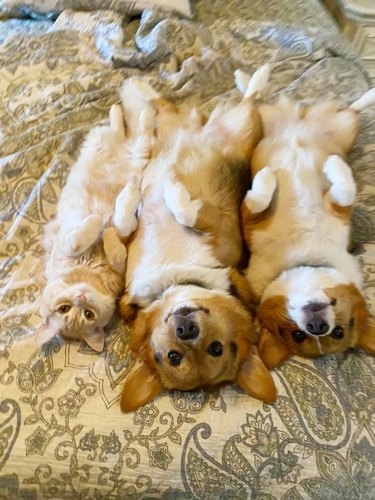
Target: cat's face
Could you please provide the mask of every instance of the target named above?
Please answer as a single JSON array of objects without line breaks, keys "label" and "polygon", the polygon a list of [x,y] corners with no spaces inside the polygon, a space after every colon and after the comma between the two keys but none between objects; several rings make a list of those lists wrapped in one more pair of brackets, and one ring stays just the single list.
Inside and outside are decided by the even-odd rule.
[{"label": "cat's face", "polygon": [[38,329],[36,336],[36,343],[41,346],[57,335],[62,335],[65,339],[85,340],[90,347],[99,352],[104,348],[104,333],[103,328],[111,319],[115,309],[115,300],[113,295],[97,288],[91,284],[81,282],[67,283],[62,279],[57,279],[47,285],[42,296],[41,312],[44,322]]}]

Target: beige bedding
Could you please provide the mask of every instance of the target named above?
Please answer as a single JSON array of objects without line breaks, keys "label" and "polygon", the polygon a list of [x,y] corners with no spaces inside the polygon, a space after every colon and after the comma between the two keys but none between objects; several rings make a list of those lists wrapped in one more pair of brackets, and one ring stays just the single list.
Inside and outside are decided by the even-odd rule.
[{"label": "beige bedding", "polygon": [[[34,330],[39,323],[38,302],[43,284],[41,237],[44,225],[52,216],[61,189],[87,129],[107,120],[109,107],[118,100],[117,92],[124,78],[134,73],[150,77],[153,84],[172,99],[188,99],[208,109],[214,97],[238,97],[231,76],[236,67],[252,72],[264,62],[272,62],[272,77],[266,99],[285,89],[291,95],[312,100],[335,96],[349,103],[368,89],[368,78],[317,0],[279,1],[200,0],[194,3],[194,20],[188,20],[158,11],[145,11],[141,19],[122,24],[121,14],[108,11],[80,14],[64,12],[52,29],[52,23],[33,34],[24,34],[22,26],[12,28],[17,35],[6,40],[0,49],[0,498],[150,498],[363,499],[375,498],[375,358],[356,350],[314,361],[291,359],[273,373],[280,394],[274,405],[264,404],[230,386],[210,395],[203,392],[165,394],[133,414],[120,414],[118,399],[131,359],[127,349],[128,330],[116,319],[109,328],[105,351],[99,355],[83,344],[51,342],[42,351],[33,345]],[[354,247],[363,264],[365,292],[372,307],[374,303],[375,233],[373,171],[375,164],[375,109],[361,113],[361,133],[349,159],[360,189],[354,216]]]}]

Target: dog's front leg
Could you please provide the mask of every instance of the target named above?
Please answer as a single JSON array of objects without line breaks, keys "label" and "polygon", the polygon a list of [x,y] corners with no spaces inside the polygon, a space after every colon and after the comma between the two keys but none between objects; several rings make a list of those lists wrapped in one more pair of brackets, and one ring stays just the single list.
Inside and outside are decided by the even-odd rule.
[{"label": "dog's front leg", "polygon": [[257,172],[253,180],[251,189],[247,193],[244,200],[245,205],[251,214],[257,214],[262,212],[270,206],[275,191],[277,186],[277,179],[270,167],[266,166]]},{"label": "dog's front leg", "polygon": [[194,228],[197,222],[199,212],[203,205],[203,201],[199,199],[193,200],[183,183],[176,179],[173,174],[166,179],[164,187],[164,200],[167,207],[171,212],[179,224]]},{"label": "dog's front leg", "polygon": [[326,177],[331,184],[331,186],[328,192],[329,201],[337,205],[344,207],[352,205],[354,201],[356,193],[356,186],[350,166],[338,155],[330,155],[323,166],[323,171]]},{"label": "dog's front leg", "polygon": [[104,230],[103,235],[103,243],[104,251],[108,261],[109,266],[115,271],[121,274],[125,272],[126,263],[127,257],[127,253],[125,245],[121,241],[114,227],[109,227]]}]

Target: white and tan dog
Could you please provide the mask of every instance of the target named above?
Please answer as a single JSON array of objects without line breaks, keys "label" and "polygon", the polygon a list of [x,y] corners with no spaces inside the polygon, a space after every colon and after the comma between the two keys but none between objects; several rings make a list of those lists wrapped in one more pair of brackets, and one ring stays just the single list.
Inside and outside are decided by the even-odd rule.
[{"label": "white and tan dog", "polygon": [[265,136],[255,149],[252,161],[253,183],[245,198],[242,209],[243,233],[251,254],[247,276],[256,298],[260,303],[257,314],[261,328],[259,347],[260,354],[268,367],[274,367],[292,354],[311,357],[343,351],[350,347],[358,346],[371,352],[375,352],[375,335],[361,290],[361,274],[357,260],[348,252],[351,208],[356,194],[356,188],[351,169],[343,159],[350,149],[358,133],[358,111],[375,101],[374,89],[348,108],[343,108],[337,101],[305,106],[282,96],[276,104],[259,106]]},{"label": "white and tan dog", "polygon": [[216,107],[204,125],[197,111],[188,112],[160,99],[159,95],[142,82],[129,80],[122,89],[122,98],[125,109],[143,92],[148,105],[157,108],[157,138],[154,150],[154,158],[146,169],[141,188],[143,200],[139,215],[139,227],[128,247],[128,259],[126,275],[126,293],[120,302],[120,312],[126,321],[135,309],[136,315],[130,335],[130,347],[135,356],[135,362],[125,381],[121,401],[122,411],[132,411],[156,397],[164,388],[184,390],[214,386],[226,382],[235,382],[252,395],[268,401],[275,399],[275,387],[271,376],[259,357],[253,344],[256,340],[252,316],[248,309],[250,298],[246,279],[235,270],[241,257],[242,247],[239,219],[239,209],[249,183],[249,160],[254,146],[261,136],[258,114],[252,104],[257,90],[264,85],[264,70],[260,70],[251,80],[246,97],[240,104],[230,107]]}]

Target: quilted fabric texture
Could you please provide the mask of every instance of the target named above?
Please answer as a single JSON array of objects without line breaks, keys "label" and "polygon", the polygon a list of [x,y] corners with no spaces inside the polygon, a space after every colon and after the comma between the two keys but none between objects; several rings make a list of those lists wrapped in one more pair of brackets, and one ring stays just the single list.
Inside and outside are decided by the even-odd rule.
[{"label": "quilted fabric texture", "polygon": [[[170,99],[191,101],[208,110],[217,99],[239,99],[233,80],[233,71],[238,68],[251,72],[266,61],[272,64],[272,77],[264,99],[271,100],[281,92],[309,101],[336,97],[349,104],[368,89],[368,78],[317,0],[252,0],[197,0],[194,21],[151,10],[125,26],[113,11],[85,13],[64,12],[54,26],[42,24],[32,28],[14,20],[0,23],[0,33],[14,33],[0,47],[0,483],[0,498],[148,498],[331,499],[374,499],[375,483],[375,359],[357,350],[313,361],[294,358],[273,372],[279,395],[275,405],[262,404],[229,385],[217,392],[167,393],[130,415],[120,414],[118,399],[131,359],[127,346],[129,332],[117,318],[109,328],[105,351],[99,355],[83,344],[51,342],[41,350],[34,347],[33,336],[40,321],[38,303],[43,285],[41,238],[44,224],[53,216],[59,194],[86,132],[93,126],[107,121],[110,105],[119,101],[118,90],[125,77],[136,74],[144,76]],[[362,262],[367,300],[373,308],[375,289],[375,233],[373,171],[375,163],[375,109],[361,113],[361,133],[349,157],[359,189],[354,216],[354,249]]]}]

